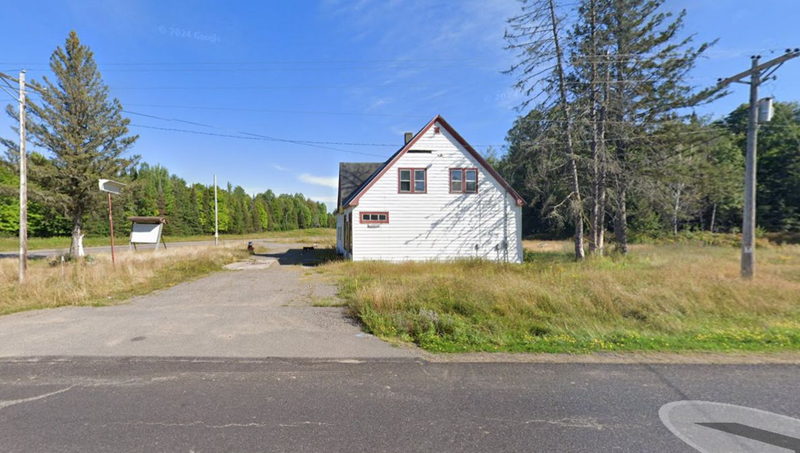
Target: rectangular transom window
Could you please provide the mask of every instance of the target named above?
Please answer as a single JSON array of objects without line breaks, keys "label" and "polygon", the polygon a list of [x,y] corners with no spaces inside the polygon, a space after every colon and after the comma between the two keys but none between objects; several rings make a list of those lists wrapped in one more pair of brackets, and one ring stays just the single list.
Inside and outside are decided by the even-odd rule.
[{"label": "rectangular transom window", "polygon": [[389,223],[389,212],[360,212],[360,223]]},{"label": "rectangular transom window", "polygon": [[450,184],[450,193],[477,193],[478,177],[478,172],[476,168],[451,168],[449,180]]},{"label": "rectangular transom window", "polygon": [[426,193],[427,185],[427,172],[425,168],[400,168],[398,171],[398,193]]}]

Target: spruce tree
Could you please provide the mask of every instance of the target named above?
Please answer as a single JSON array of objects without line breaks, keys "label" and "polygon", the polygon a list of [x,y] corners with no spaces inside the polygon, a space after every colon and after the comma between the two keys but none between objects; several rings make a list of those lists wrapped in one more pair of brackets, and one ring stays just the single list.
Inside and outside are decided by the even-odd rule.
[{"label": "spruce tree", "polygon": [[41,83],[31,82],[32,88],[40,94],[41,101],[30,101],[29,109],[28,135],[33,145],[46,151],[54,164],[38,172],[32,170],[31,177],[43,186],[65,198],[65,211],[72,224],[70,254],[77,257],[83,256],[84,221],[100,199],[97,188],[97,179],[120,177],[138,160],[138,156],[125,157],[125,153],[137,139],[137,135],[129,135],[128,120],[122,116],[122,106],[117,99],[109,99],[109,89],[103,82],[92,51],[80,42],[77,33],[71,31],[63,47],[58,47],[50,57],[50,68],[56,78],[52,82],[46,75]]},{"label": "spruce tree", "polygon": [[692,46],[693,36],[680,37],[679,33],[683,27],[685,10],[676,15],[662,9],[664,0],[609,0],[600,9],[599,16],[606,26],[610,72],[608,110],[609,157],[613,162],[610,168],[613,185],[614,225],[616,245],[620,252],[628,253],[628,222],[627,199],[639,175],[650,166],[652,144],[648,143],[652,133],[668,123],[680,120],[679,110],[712,99],[716,91],[712,89],[697,92],[686,81],[686,75],[693,68],[698,57],[704,53],[712,43],[704,43]]}]

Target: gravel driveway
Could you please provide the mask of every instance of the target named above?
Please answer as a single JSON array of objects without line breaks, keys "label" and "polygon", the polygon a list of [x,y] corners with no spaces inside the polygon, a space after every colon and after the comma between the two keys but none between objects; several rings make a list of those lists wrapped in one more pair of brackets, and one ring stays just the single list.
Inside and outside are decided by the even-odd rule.
[{"label": "gravel driveway", "polygon": [[298,247],[261,257],[269,266],[255,266],[251,269],[218,272],[207,277],[133,299],[128,303],[106,307],[68,307],[24,312],[0,317],[0,357],[59,356],[148,356],[171,357],[299,357],[322,358],[384,358],[417,356],[413,349],[392,346],[362,331],[345,313],[343,308],[312,307],[313,301],[333,297],[336,288],[311,269],[302,265],[303,253]]}]

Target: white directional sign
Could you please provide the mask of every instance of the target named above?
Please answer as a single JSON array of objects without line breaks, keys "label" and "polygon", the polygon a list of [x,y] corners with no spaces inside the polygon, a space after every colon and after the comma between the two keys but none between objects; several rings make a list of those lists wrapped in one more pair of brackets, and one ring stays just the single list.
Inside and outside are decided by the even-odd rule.
[{"label": "white directional sign", "polygon": [[697,450],[704,453],[721,452],[731,453],[746,452],[800,452],[800,420],[791,417],[753,408],[722,403],[702,401],[676,401],[662,406],[659,411],[659,418],[669,430],[686,443]]},{"label": "white directional sign", "polygon": [[110,193],[116,195],[120,194],[125,184],[117,182],[112,180],[106,179],[99,179],[99,188],[101,191]]}]

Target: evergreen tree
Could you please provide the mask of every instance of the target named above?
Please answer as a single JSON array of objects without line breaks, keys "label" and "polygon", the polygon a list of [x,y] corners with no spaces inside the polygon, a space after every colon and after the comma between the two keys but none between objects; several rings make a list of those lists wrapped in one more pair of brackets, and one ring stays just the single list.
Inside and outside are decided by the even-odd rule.
[{"label": "evergreen tree", "polygon": [[679,120],[678,110],[712,99],[715,90],[707,90],[696,93],[691,85],[686,83],[686,75],[694,66],[697,59],[712,43],[703,43],[696,47],[691,46],[693,37],[679,38],[686,12],[682,11],[676,16],[662,8],[664,0],[607,0],[601,8],[600,19],[605,23],[607,36],[602,40],[610,45],[607,50],[609,68],[608,133],[611,149],[608,154],[613,161],[611,176],[613,183],[614,227],[618,251],[628,253],[628,219],[627,204],[629,192],[644,169],[648,169],[652,162],[650,138],[663,124]]},{"label": "evergreen tree", "polygon": [[50,68],[56,78],[53,82],[44,76],[42,83],[31,82],[31,86],[40,94],[41,101],[29,101],[28,135],[33,145],[48,152],[54,164],[41,168],[31,167],[31,178],[49,190],[65,197],[65,211],[71,222],[72,241],[69,252],[74,256],[81,256],[83,252],[84,223],[98,202],[97,179],[121,177],[136,162],[137,157],[125,157],[126,152],[138,137],[127,133],[129,120],[122,116],[122,107],[118,99],[109,99],[107,86],[103,84],[91,50],[81,43],[75,31],[69,34],[63,47],[58,47],[50,58]]}]

